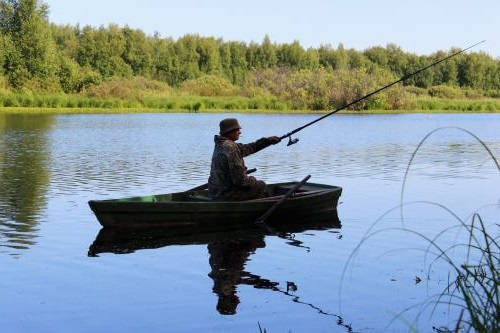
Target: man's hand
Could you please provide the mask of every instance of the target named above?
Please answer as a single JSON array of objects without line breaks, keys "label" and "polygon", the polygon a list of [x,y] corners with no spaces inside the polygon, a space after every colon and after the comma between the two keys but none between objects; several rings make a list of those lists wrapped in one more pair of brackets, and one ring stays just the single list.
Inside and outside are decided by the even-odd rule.
[{"label": "man's hand", "polygon": [[278,143],[282,140],[278,137],[276,136],[272,136],[267,138],[272,145],[273,143],[273,145]]}]

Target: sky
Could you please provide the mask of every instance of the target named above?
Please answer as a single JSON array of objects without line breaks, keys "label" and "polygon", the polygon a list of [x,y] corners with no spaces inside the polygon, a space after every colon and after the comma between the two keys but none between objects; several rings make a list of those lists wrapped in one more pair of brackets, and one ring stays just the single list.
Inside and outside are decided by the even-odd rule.
[{"label": "sky", "polygon": [[412,53],[429,54],[438,50],[448,50],[452,47],[462,48],[482,40],[487,41],[474,49],[500,58],[500,0],[422,0],[418,1],[394,0],[341,0],[254,0],[250,1],[228,0],[162,0],[78,0],[44,0],[50,7],[49,21],[59,24],[106,26],[112,23],[139,29],[152,36],[156,31],[163,37],[179,38],[187,33],[246,42],[261,42],[266,34],[276,43],[289,43],[297,40],[306,48],[329,44],[336,48],[340,42],[347,48],[361,50],[374,46],[385,46],[389,43],[393,43]]}]

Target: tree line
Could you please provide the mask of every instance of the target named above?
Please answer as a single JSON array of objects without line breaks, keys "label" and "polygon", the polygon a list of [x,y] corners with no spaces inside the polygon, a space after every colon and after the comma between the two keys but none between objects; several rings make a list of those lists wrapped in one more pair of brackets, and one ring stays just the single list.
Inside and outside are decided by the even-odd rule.
[{"label": "tree line", "polygon": [[[178,39],[164,38],[157,34],[149,36],[140,30],[112,25],[106,27],[76,26],[51,24],[48,19],[48,5],[38,0],[0,0],[0,83],[10,89],[27,89],[37,92],[54,92],[79,93],[110,79],[141,77],[164,82],[173,87],[178,87],[187,81],[198,79],[207,75],[221,78],[236,86],[244,86],[251,81],[271,79],[279,76],[284,72],[289,73],[289,77],[304,75],[299,73],[332,73],[347,80],[354,73],[362,73],[390,78],[399,78],[457,50],[439,51],[429,55],[418,55],[403,51],[400,47],[390,44],[385,47],[373,47],[360,51],[337,46],[323,45],[317,48],[303,48],[298,41],[291,43],[274,43],[267,35],[261,43],[233,41],[195,35],[186,35]],[[483,53],[467,53],[454,58],[406,81],[404,85],[425,88],[441,85],[485,91],[500,91],[500,60]]]}]

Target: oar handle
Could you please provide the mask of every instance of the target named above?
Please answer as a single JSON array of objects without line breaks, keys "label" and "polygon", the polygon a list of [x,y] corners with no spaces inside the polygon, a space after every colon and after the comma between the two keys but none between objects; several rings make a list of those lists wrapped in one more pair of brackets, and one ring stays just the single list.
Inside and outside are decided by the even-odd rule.
[{"label": "oar handle", "polygon": [[253,168],[246,171],[247,175],[253,173],[257,171],[257,169],[255,168]]},{"label": "oar handle", "polygon": [[267,218],[286,200],[302,186],[310,179],[311,175],[307,175],[302,181],[298,183],[293,187],[279,200],[268,210],[259,218],[255,221],[256,224],[260,224],[264,223]]},{"label": "oar handle", "polygon": [[[207,188],[208,187],[208,183],[205,183],[205,184],[198,186],[188,190],[188,191],[185,192],[190,192],[199,190],[203,190]],[[246,171],[247,175],[253,173],[257,171],[257,169],[255,168],[253,168]]]}]

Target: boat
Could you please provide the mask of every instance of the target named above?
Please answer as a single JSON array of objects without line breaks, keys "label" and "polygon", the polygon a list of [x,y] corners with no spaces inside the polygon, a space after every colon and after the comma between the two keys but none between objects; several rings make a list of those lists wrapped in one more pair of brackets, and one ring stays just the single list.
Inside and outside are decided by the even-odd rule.
[{"label": "boat", "polygon": [[[282,198],[298,182],[267,184],[267,191],[270,195],[264,198],[242,201],[218,201],[210,199],[206,189],[201,189],[175,193],[106,200],[95,200],[89,201],[90,207],[103,227],[110,228],[137,228],[166,227],[173,228],[187,226],[198,226],[206,228],[228,228],[252,224]],[[286,199],[273,213],[265,223],[283,223],[287,220],[311,216],[336,211],[337,203],[342,191],[342,187],[311,183],[305,183],[291,197]]]}]

